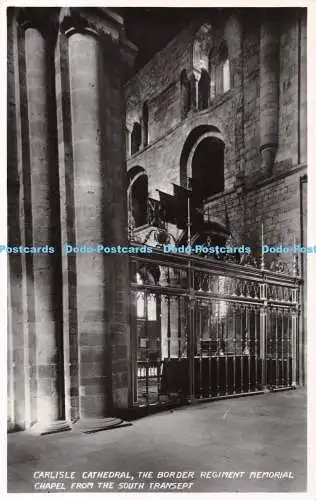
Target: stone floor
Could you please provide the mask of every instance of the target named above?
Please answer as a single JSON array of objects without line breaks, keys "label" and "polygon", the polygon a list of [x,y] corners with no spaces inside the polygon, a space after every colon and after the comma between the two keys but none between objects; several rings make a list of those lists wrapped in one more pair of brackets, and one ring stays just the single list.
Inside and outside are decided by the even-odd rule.
[{"label": "stone floor", "polygon": [[[299,389],[295,391],[281,392],[199,404],[149,416],[133,422],[131,426],[104,431],[88,435],[73,431],[37,437],[24,432],[8,435],[8,492],[53,492],[122,491],[232,492],[302,492],[306,490],[306,391]],[[121,477],[97,479],[82,477],[84,471],[98,472],[103,471],[129,471],[134,480]],[[75,479],[37,479],[33,477],[34,472],[74,472]],[[249,478],[250,472],[265,472],[288,472],[292,478],[276,479]],[[193,472],[193,478],[158,478],[158,471]],[[208,479],[201,477],[203,472],[239,472],[239,478],[216,478],[211,473]],[[147,478],[139,477],[139,472],[147,472]],[[52,484],[58,484],[61,489],[57,489]]]}]

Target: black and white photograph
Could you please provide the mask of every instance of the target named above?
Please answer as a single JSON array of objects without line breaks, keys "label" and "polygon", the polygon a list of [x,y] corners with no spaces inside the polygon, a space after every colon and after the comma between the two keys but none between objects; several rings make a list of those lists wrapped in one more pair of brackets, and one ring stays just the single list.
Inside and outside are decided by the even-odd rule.
[{"label": "black and white photograph", "polygon": [[307,363],[307,272],[309,259],[316,259],[316,242],[308,237],[307,25],[310,8],[293,2],[291,6],[238,6],[229,6],[64,6],[7,6],[6,15],[6,122],[7,241],[0,241],[0,253],[7,261],[7,447],[7,493],[304,493],[308,492],[307,387],[309,357]]}]

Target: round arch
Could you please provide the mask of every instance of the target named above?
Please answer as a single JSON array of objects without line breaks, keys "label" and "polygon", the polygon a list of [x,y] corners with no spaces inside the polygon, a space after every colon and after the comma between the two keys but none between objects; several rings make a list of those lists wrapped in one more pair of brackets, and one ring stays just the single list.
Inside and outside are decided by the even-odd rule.
[{"label": "round arch", "polygon": [[127,193],[129,194],[133,185],[137,180],[139,178],[142,176],[147,176],[146,172],[144,168],[138,165],[131,167],[127,172],[127,187],[128,185]]},{"label": "round arch", "polygon": [[134,220],[135,226],[138,227],[146,224],[147,218],[148,187],[148,177],[144,168],[139,166],[132,167],[127,173],[128,181],[127,197],[128,199],[128,209]]},{"label": "round arch", "polygon": [[[217,192],[223,190],[224,186],[224,151],[225,143],[224,138],[219,129],[212,125],[200,125],[192,130],[189,134],[183,146],[180,158],[180,182],[182,186],[186,186],[188,178],[198,177],[194,171],[194,167],[200,162],[204,163],[204,168],[206,176],[205,182],[209,182],[211,179],[211,174],[217,174],[222,180],[218,179],[217,186]],[[216,171],[213,170],[210,165],[207,173],[207,155],[209,155],[210,161],[214,156],[216,165],[215,166]]]}]

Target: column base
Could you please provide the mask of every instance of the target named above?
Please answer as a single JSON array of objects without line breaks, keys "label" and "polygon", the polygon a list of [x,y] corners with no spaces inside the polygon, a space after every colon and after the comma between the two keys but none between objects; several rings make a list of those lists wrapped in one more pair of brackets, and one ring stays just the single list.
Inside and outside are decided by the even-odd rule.
[{"label": "column base", "polygon": [[79,420],[73,424],[73,430],[83,433],[87,434],[115,428],[119,427],[123,427],[133,425],[129,422],[125,422],[122,418],[112,417],[107,417],[105,418],[83,418]]},{"label": "column base", "polygon": [[72,426],[71,422],[64,420],[57,420],[59,421],[49,422],[50,423],[44,422],[40,422],[40,421],[34,424],[28,431],[29,432],[36,435],[43,435],[61,432],[72,430]]}]

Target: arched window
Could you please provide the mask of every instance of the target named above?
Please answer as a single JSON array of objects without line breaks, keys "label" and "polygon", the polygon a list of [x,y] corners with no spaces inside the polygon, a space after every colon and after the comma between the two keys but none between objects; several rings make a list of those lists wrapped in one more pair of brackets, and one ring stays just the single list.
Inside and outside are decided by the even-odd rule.
[{"label": "arched window", "polygon": [[200,110],[205,109],[207,108],[209,104],[210,86],[210,78],[208,73],[206,70],[202,70],[200,79],[198,85],[198,107]]},{"label": "arched window", "polygon": [[135,122],[133,126],[132,132],[131,135],[131,154],[134,154],[139,151],[141,144],[141,127],[140,123],[136,122]]},{"label": "arched window", "polygon": [[137,302],[136,304],[137,318],[147,319],[147,321],[157,321],[157,302],[155,294],[145,294],[145,292],[139,291],[137,294]]},{"label": "arched window", "polygon": [[209,54],[209,65],[210,85],[210,100],[214,99],[216,95],[216,63],[217,57],[216,50],[212,49]]},{"label": "arched window", "polygon": [[211,101],[215,98],[216,94],[215,82],[216,80],[216,68],[214,63],[211,63],[210,66],[210,99]]},{"label": "arched window", "polygon": [[143,119],[143,144],[145,148],[148,144],[149,140],[148,121],[149,117],[148,108],[148,103],[146,100],[143,105],[142,115]]},{"label": "arched window", "polygon": [[148,321],[156,321],[157,319],[157,307],[156,296],[153,294],[147,296],[147,317]]},{"label": "arched window", "polygon": [[140,318],[144,318],[145,316],[145,293],[143,292],[138,292],[137,295],[137,317]]},{"label": "arched window", "polygon": [[230,90],[230,69],[229,60],[227,57],[223,63],[222,72],[223,70],[223,93],[228,92],[226,91]]},{"label": "arched window", "polygon": [[181,89],[181,118],[185,118],[190,109],[191,105],[191,104],[190,81],[189,81],[186,70],[182,70],[180,79]]},{"label": "arched window", "polygon": [[139,227],[147,223],[147,215],[148,193],[148,178],[143,168],[141,167],[133,167],[130,172],[130,181],[128,191],[128,206],[129,212],[132,216],[135,227]]},{"label": "arched window", "polygon": [[230,66],[227,46],[225,42],[223,42],[219,49],[219,53],[218,76],[218,93],[222,94],[227,92],[231,87]]},{"label": "arched window", "polygon": [[203,200],[215,194],[224,190],[224,144],[220,139],[210,136],[201,140],[198,144],[194,152],[192,159],[192,179],[193,185],[200,193]]}]

